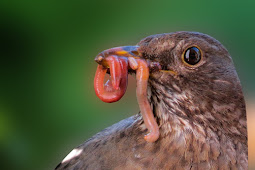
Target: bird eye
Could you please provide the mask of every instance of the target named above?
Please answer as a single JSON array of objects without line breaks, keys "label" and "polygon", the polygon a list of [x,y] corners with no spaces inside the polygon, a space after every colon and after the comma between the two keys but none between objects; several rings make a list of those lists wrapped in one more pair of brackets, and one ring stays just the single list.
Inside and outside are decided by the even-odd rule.
[{"label": "bird eye", "polygon": [[194,65],[196,65],[201,59],[201,54],[200,50],[196,47],[191,47],[189,48],[185,51],[184,58],[183,58],[186,63],[193,66]]}]

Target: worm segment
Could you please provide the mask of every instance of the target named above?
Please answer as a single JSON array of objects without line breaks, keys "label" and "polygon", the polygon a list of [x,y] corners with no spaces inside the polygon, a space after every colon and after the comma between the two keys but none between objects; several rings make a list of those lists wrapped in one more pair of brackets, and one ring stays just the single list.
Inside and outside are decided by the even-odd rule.
[{"label": "worm segment", "polygon": [[138,63],[138,67],[136,71],[136,75],[137,85],[136,91],[137,99],[139,106],[145,125],[147,128],[149,132],[145,137],[144,137],[146,141],[151,142],[155,142],[159,137],[159,128],[155,119],[151,108],[148,100],[147,93],[147,89],[149,74],[149,69],[146,61],[141,59],[136,59],[137,63]]},{"label": "worm segment", "polygon": [[121,99],[122,97],[125,93],[127,87],[128,75],[128,63],[126,58],[118,58],[115,56],[110,56],[108,57],[107,57],[105,62],[108,67],[109,65],[110,71],[110,78],[104,85],[104,78],[107,71],[107,70],[108,69],[101,65],[98,65],[96,73],[94,80],[94,88],[97,96],[103,101],[109,103],[115,102]]}]

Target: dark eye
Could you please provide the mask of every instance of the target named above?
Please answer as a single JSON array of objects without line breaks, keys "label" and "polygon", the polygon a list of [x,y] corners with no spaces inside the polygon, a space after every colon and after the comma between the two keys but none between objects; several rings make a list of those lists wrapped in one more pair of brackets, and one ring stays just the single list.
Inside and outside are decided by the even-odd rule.
[{"label": "dark eye", "polygon": [[196,65],[201,59],[201,54],[200,50],[196,47],[190,47],[192,48],[188,48],[185,53],[184,56],[184,60],[187,64],[192,65]]}]

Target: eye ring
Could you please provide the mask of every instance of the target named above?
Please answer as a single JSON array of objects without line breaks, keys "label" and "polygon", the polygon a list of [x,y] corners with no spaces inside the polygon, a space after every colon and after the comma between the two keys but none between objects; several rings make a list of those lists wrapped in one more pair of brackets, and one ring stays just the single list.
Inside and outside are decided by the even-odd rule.
[{"label": "eye ring", "polygon": [[192,47],[188,47],[183,53],[182,56],[182,60],[184,64],[190,67],[196,67],[201,61],[203,56],[202,52],[198,46],[190,46]]}]

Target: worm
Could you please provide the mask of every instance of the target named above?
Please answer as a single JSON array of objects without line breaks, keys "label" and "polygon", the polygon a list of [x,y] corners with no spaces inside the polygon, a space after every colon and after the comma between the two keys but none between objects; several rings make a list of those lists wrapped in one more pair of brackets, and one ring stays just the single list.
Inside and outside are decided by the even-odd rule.
[{"label": "worm", "polygon": [[[121,99],[125,92],[127,87],[128,71],[128,67],[136,71],[136,78],[137,84],[136,93],[141,115],[142,115],[145,125],[149,132],[144,138],[148,142],[154,142],[158,139],[160,134],[159,132],[159,128],[155,119],[147,97],[147,88],[149,76],[149,68],[146,61],[142,59],[138,58],[128,57],[122,57],[111,55],[104,58],[101,66],[99,63],[96,73],[94,81],[94,86],[96,94],[102,101],[109,103],[115,102]],[[107,67],[111,68],[110,69],[110,80],[107,81],[104,86],[104,78],[107,71]]]},{"label": "worm", "polygon": [[94,80],[94,87],[96,95],[104,102],[111,103],[120,100],[125,93],[126,92],[128,77],[128,63],[127,59],[123,57],[119,58],[115,56],[110,56],[105,59],[105,64],[110,67],[110,76],[111,74],[110,80],[108,80],[104,85],[104,78],[107,71],[107,70],[108,69],[101,65],[98,65],[96,73]]},{"label": "worm", "polygon": [[136,75],[137,85],[136,91],[137,99],[139,106],[145,125],[149,131],[149,133],[144,137],[146,141],[151,142],[155,142],[159,137],[159,128],[157,123],[155,119],[151,108],[147,97],[147,89],[149,74],[149,69],[146,61],[145,60],[137,59],[136,60],[138,64],[138,67],[136,71]]}]

